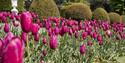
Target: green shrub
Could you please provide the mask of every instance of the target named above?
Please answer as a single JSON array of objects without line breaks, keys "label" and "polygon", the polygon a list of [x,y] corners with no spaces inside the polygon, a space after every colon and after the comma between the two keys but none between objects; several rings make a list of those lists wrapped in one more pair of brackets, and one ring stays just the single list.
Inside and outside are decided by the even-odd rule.
[{"label": "green shrub", "polygon": [[60,14],[57,6],[53,0],[33,0],[33,1],[31,5],[29,10],[32,11],[33,11],[40,15],[42,19],[43,17],[46,18],[51,16],[58,17],[60,16]]},{"label": "green shrub", "polygon": [[[12,9],[11,0],[0,0],[0,11],[10,11]],[[17,9],[20,11],[23,11],[24,9],[24,0],[18,0],[18,5]]]},{"label": "green shrub", "polygon": [[81,3],[73,3],[70,5],[66,6],[62,8],[62,16],[66,18],[79,19],[91,19],[92,15],[92,13],[90,7],[85,4]]},{"label": "green shrub", "polygon": [[114,12],[110,12],[109,14],[110,20],[111,23],[115,22],[120,23],[120,15]]},{"label": "green shrub", "polygon": [[121,15],[121,22],[124,23],[125,23],[125,15]]},{"label": "green shrub", "polygon": [[109,17],[107,11],[106,11],[102,8],[96,8],[98,9],[94,10],[93,15],[94,19],[101,20],[105,20],[109,21]]}]

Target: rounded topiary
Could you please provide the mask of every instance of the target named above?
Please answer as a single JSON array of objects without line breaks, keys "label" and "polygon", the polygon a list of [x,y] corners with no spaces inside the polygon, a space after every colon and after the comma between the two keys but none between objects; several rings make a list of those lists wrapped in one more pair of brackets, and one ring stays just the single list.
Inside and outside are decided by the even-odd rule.
[{"label": "rounded topiary", "polygon": [[125,15],[121,15],[121,22],[124,23],[125,23]]},{"label": "rounded topiary", "polygon": [[40,18],[43,17],[41,18],[46,18],[51,16],[55,17],[59,17],[60,15],[59,11],[57,6],[53,0],[33,0],[33,1],[29,9],[31,11],[35,12],[41,16]]},{"label": "rounded topiary", "polygon": [[71,3],[73,4],[63,7],[62,9],[63,13],[62,11],[62,16],[66,18],[79,19],[91,19],[92,15],[92,13],[90,7],[85,4],[81,3]]},{"label": "rounded topiary", "polygon": [[102,20],[109,21],[109,17],[107,11],[106,11],[102,8],[96,8],[98,9],[94,10],[93,15],[94,19],[98,20]]},{"label": "rounded topiary", "polygon": [[[11,11],[12,7],[11,0],[0,0],[0,11]],[[18,5],[17,9],[20,11],[23,11],[24,9],[24,0],[18,0],[18,4],[16,5]]]},{"label": "rounded topiary", "polygon": [[109,14],[110,20],[111,23],[115,22],[120,23],[120,15],[114,12],[110,12]]}]

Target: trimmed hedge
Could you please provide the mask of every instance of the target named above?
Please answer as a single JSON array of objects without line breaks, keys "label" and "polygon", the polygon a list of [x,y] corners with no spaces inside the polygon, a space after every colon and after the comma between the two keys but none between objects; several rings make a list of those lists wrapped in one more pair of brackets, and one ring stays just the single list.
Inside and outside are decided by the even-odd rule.
[{"label": "trimmed hedge", "polygon": [[90,7],[85,4],[81,3],[73,3],[70,5],[66,6],[62,8],[62,16],[66,18],[79,19],[91,19],[92,17],[92,13]]},{"label": "trimmed hedge", "polygon": [[110,20],[111,23],[115,22],[120,23],[120,15],[114,12],[110,12],[109,14]]},{"label": "trimmed hedge", "polygon": [[106,10],[102,8],[96,8],[98,9],[94,10],[93,15],[94,19],[101,20],[109,21],[110,20],[108,14]]},{"label": "trimmed hedge", "polygon": [[125,15],[121,15],[121,22],[124,23],[125,23]]},{"label": "trimmed hedge", "polygon": [[53,0],[33,0],[32,4],[31,5],[29,10],[35,12],[41,16],[40,18],[45,18],[53,16],[54,17],[59,17],[60,15],[59,11],[57,6]]}]

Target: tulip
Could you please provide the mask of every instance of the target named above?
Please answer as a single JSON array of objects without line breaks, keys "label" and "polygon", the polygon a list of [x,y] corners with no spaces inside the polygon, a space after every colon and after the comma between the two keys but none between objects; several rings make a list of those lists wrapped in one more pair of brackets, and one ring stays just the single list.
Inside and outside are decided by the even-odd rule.
[{"label": "tulip", "polygon": [[46,44],[47,43],[47,39],[44,37],[42,41],[43,44]]},{"label": "tulip", "polygon": [[27,40],[27,35],[28,37],[27,33],[23,32],[22,33],[21,38],[25,43]]},{"label": "tulip", "polygon": [[88,41],[87,44],[88,46],[92,46],[93,43],[90,41]]},{"label": "tulip", "polygon": [[8,33],[10,30],[9,24],[7,23],[5,23],[4,28],[4,32]]},{"label": "tulip", "polygon": [[19,22],[17,21],[13,21],[13,25],[16,27],[20,26],[19,25]]},{"label": "tulip", "polygon": [[39,25],[34,23],[33,25],[32,23],[31,31],[33,35],[37,34],[40,28]]},{"label": "tulip", "polygon": [[76,30],[75,34],[75,38],[78,38],[79,34]]},{"label": "tulip", "polygon": [[44,49],[42,52],[42,53],[45,57],[47,55],[47,51]]},{"label": "tulip", "polygon": [[80,54],[85,54],[86,50],[86,47],[83,43],[80,47]]},{"label": "tulip", "polygon": [[57,27],[55,27],[54,30],[55,35],[58,35],[59,33],[59,28]]},{"label": "tulip", "polygon": [[3,42],[6,48],[7,45],[14,36],[15,35],[11,32],[8,32],[3,41]]},{"label": "tulip", "polygon": [[82,34],[82,38],[85,39],[87,38],[87,32],[83,32]]},{"label": "tulip", "polygon": [[110,30],[107,30],[106,33],[108,36],[111,36],[112,34]]},{"label": "tulip", "polygon": [[40,35],[38,33],[34,35],[34,39],[35,41],[39,41],[40,37]]},{"label": "tulip", "polygon": [[23,12],[21,15],[21,25],[23,32],[26,32],[27,33],[31,31],[30,28],[31,30],[32,23],[32,19],[33,21],[31,14],[28,12]]},{"label": "tulip", "polygon": [[24,51],[23,43],[22,43],[21,39],[20,39],[16,37],[12,39],[7,46],[4,51],[3,62],[4,63],[23,63],[23,59]]},{"label": "tulip", "polygon": [[50,37],[50,48],[52,49],[56,49],[58,46],[58,40],[56,35],[54,35]]},{"label": "tulip", "polygon": [[102,37],[99,35],[98,34],[97,39],[98,41],[102,41]]}]

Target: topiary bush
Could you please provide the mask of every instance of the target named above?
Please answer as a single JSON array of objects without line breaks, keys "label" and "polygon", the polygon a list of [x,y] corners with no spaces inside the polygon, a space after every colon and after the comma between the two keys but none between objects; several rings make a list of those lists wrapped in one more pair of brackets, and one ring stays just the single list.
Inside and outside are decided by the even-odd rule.
[{"label": "topiary bush", "polygon": [[105,20],[109,21],[109,17],[107,11],[104,10],[106,9],[100,8],[96,8],[98,9],[94,10],[93,15],[94,19],[101,20]]},{"label": "topiary bush", "polygon": [[120,15],[114,12],[110,12],[109,14],[110,20],[111,23],[115,22],[120,23]]},{"label": "topiary bush", "polygon": [[66,6],[62,8],[62,16],[66,18],[79,19],[91,19],[92,15],[92,13],[90,7],[85,4],[81,3],[73,3],[70,5]]},{"label": "topiary bush", "polygon": [[[10,11],[12,9],[11,0],[0,0],[0,11]],[[23,11],[24,9],[24,0],[18,0],[18,5],[17,9],[20,11]]]},{"label": "topiary bush", "polygon": [[57,6],[53,0],[33,0],[33,1],[29,9],[31,11],[33,11],[40,15],[42,19],[43,17],[46,18],[51,16],[58,17],[60,16],[60,14]]},{"label": "topiary bush", "polygon": [[124,23],[125,23],[125,15],[121,15],[121,22]]}]

